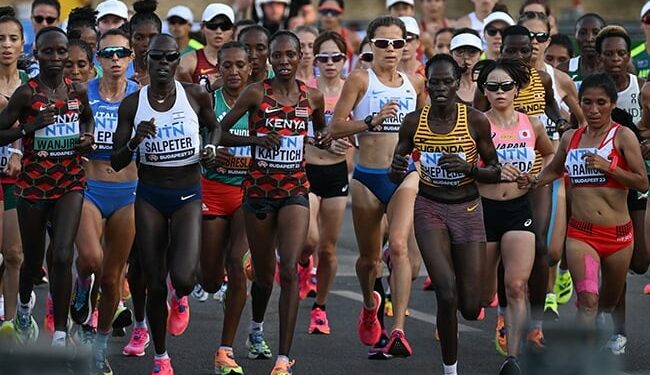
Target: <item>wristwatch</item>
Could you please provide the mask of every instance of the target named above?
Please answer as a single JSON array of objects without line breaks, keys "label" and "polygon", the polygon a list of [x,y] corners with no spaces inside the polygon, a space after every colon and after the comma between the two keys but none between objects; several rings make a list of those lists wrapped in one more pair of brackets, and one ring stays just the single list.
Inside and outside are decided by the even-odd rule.
[{"label": "wristwatch", "polygon": [[373,126],[372,121],[374,117],[373,115],[369,115],[365,117],[364,122],[366,125],[368,129],[368,130],[372,130],[374,128],[374,124]]}]

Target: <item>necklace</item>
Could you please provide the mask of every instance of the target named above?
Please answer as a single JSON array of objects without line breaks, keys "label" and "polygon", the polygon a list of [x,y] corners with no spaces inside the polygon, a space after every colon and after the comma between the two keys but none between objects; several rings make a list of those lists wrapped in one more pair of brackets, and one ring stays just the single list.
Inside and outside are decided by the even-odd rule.
[{"label": "necklace", "polygon": [[151,95],[155,101],[159,104],[163,104],[167,99],[173,95],[174,95],[176,90],[171,90],[167,93],[162,96],[158,96],[153,93],[152,90],[148,90]]}]

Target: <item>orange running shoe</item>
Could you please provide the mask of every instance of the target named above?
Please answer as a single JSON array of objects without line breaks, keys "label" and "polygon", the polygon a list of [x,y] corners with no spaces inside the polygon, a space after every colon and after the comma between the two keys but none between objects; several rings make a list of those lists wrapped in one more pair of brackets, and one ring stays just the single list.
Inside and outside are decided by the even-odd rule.
[{"label": "orange running shoe", "polygon": [[530,344],[536,350],[543,350],[545,347],[545,342],[544,335],[542,329],[543,328],[534,328],[528,332],[527,340]]},{"label": "orange running shoe", "polygon": [[244,373],[242,367],[238,365],[234,358],[234,354],[232,350],[228,350],[221,348],[215,353],[214,360],[215,374],[220,375],[243,375]]},{"label": "orange running shoe", "polygon": [[296,361],[292,361],[280,360],[278,362],[277,360],[273,369],[270,374],[273,375],[291,375],[293,374],[293,370],[292,368]]},{"label": "orange running shoe", "polygon": [[507,356],[507,330],[504,317],[503,315],[497,315],[497,323],[495,331],[495,344],[497,352],[503,356]]},{"label": "orange running shoe", "polygon": [[381,297],[378,292],[374,291],[373,293],[375,306],[372,310],[369,310],[363,305],[358,320],[358,335],[361,342],[365,345],[370,346],[375,344],[380,339],[381,333],[381,326],[378,319],[377,314],[380,305]]}]

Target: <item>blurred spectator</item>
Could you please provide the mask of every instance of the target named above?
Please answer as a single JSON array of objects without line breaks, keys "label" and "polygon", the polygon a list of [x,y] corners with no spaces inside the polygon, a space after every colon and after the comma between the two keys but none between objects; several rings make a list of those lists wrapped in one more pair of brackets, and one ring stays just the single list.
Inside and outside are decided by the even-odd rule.
[{"label": "blurred spectator", "polygon": [[388,10],[390,15],[394,17],[400,17],[404,16],[415,17],[415,4],[414,0],[386,0],[386,7]]},{"label": "blurred spectator", "polygon": [[296,78],[306,83],[310,87],[316,88],[316,78],[314,60],[314,53],[313,51],[314,43],[319,34],[317,29],[315,27],[303,25],[293,30],[300,40],[300,44],[302,55],[301,61],[298,66],[298,70],[296,74]]},{"label": "blurred spectator", "polygon": [[128,9],[125,3],[119,0],[107,0],[98,4],[96,9],[97,9],[98,28],[100,35],[109,30],[118,28],[125,24],[129,18]]},{"label": "blurred spectator", "polygon": [[476,88],[476,83],[473,76],[473,68],[480,59],[482,48],[482,41],[479,36],[478,32],[470,28],[462,28],[456,30],[452,39],[450,48],[453,59],[457,62],[461,69],[462,73],[460,84],[457,93],[457,101],[470,105],[472,105]]},{"label": "blurred spectator", "polygon": [[442,28],[437,31],[434,37],[434,42],[435,50],[434,54],[450,54],[450,48],[451,40],[453,36],[454,30],[453,28],[448,27],[446,28]]},{"label": "blurred spectator", "polygon": [[420,39],[419,41],[420,29],[417,21],[414,17],[407,16],[399,17],[405,25],[407,34],[405,47],[403,48],[402,57],[397,70],[410,75],[414,75],[418,74],[425,78],[426,78],[425,68],[421,61],[418,60],[417,51],[420,46]]},{"label": "blurred spectator", "polygon": [[641,28],[643,31],[645,37],[645,41],[636,47],[631,51],[631,55],[635,69],[639,78],[647,79],[650,71],[650,53],[649,55],[650,47],[650,0],[643,5],[640,15],[641,19]]},{"label": "blurred spectator", "polygon": [[[435,36],[440,29],[452,27],[454,26],[455,22],[445,17],[446,4],[446,0],[421,0],[421,9],[422,15],[420,23],[420,27],[421,31],[420,35],[420,39],[423,51],[426,56],[430,57],[436,54],[435,41]],[[451,38],[451,34],[449,34],[449,41]]]},{"label": "blurred spectator", "polygon": [[291,0],[257,0],[256,3],[255,14],[257,14],[258,23],[267,28],[270,32],[272,34],[281,29],[285,28],[285,21],[288,20]]},{"label": "blurred spectator", "polygon": [[509,26],[515,25],[515,22],[509,14],[500,11],[496,11],[487,16],[484,21],[484,39],[486,46],[486,50],[482,57],[496,61],[499,57],[502,43],[502,33],[505,28]]},{"label": "blurred spectator", "polygon": [[80,39],[88,44],[94,56],[96,51],[98,38],[98,31],[96,27],[96,18],[97,12],[91,6],[86,6],[84,7],[74,8],[70,13],[68,17],[67,28],[68,39]]},{"label": "blurred spectator", "polygon": [[183,5],[178,5],[169,9],[166,19],[170,34],[176,39],[182,56],[192,51],[198,50],[204,47],[201,43],[191,37],[190,34],[194,20],[191,9]]},{"label": "blurred spectator", "polygon": [[521,15],[525,12],[537,12],[544,13],[547,17],[549,21],[550,27],[550,35],[554,35],[558,33],[557,22],[555,18],[551,13],[551,9],[546,0],[526,0],[522,6],[521,6],[519,14]]},{"label": "blurred spectator", "polygon": [[346,40],[348,54],[347,59],[347,63],[344,70],[344,75],[350,72],[353,66],[353,51],[357,51],[360,47],[361,39],[355,32],[343,27],[341,18],[344,12],[345,5],[344,0],[319,0],[319,26],[321,31],[331,31],[339,33]]},{"label": "blurred spectator", "polygon": [[[58,0],[33,0],[31,8],[31,22],[34,33],[35,36],[42,28],[50,26],[58,26],[60,19],[60,11],[61,7]],[[33,40],[26,40],[24,51],[27,54],[31,54],[33,49]]]},{"label": "blurred spectator", "polygon": [[478,32],[480,37],[482,38],[484,25],[483,23],[485,18],[492,12],[494,7],[498,0],[471,0],[474,5],[474,11],[460,18],[457,22],[456,27],[459,28],[467,27],[475,30]]}]

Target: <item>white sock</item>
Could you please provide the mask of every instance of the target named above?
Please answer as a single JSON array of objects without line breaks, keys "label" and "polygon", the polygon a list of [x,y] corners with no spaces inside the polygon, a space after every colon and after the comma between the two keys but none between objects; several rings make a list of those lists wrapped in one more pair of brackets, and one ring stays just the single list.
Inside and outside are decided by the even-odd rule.
[{"label": "white sock", "polygon": [[289,357],[284,355],[278,355],[276,361],[276,363],[281,362],[289,362]]},{"label": "white sock", "polygon": [[233,348],[231,346],[227,346],[221,345],[219,348],[219,350],[223,350],[231,352],[233,351]]},{"label": "white sock", "polygon": [[67,333],[64,331],[55,331],[53,335],[52,342],[52,346],[65,346],[66,336],[67,338]]},{"label": "white sock", "polygon": [[497,309],[498,315],[503,316],[505,315],[505,309],[507,309],[503,307],[499,305],[498,304]]},{"label": "white sock", "polygon": [[147,326],[146,321],[138,322],[137,320],[135,323],[135,328],[142,328],[147,329]]},{"label": "white sock", "polygon": [[258,331],[262,332],[263,330],[263,326],[264,322],[256,322],[253,320],[251,320],[249,327],[249,332]]},{"label": "white sock", "polygon": [[0,295],[0,317],[1,315],[4,319],[5,312],[4,311],[4,296],[2,295]]},{"label": "white sock", "polygon": [[558,273],[561,275],[563,275],[570,272],[569,271],[568,269],[565,270],[559,267],[558,268]]},{"label": "white sock", "polygon": [[444,375],[457,375],[457,362],[451,365],[445,365],[443,362]]},{"label": "white sock", "polygon": [[155,354],[155,359],[160,359],[164,360],[165,359],[169,359],[169,357],[167,351],[166,351],[162,354]]}]

